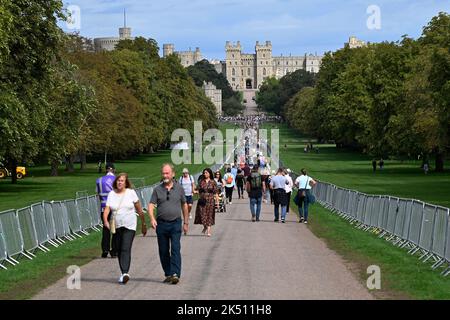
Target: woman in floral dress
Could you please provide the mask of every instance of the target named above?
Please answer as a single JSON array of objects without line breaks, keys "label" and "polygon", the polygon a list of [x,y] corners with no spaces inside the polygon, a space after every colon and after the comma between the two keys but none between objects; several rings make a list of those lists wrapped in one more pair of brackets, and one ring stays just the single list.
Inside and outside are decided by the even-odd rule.
[{"label": "woman in floral dress", "polygon": [[215,224],[215,212],[216,204],[218,207],[219,199],[217,190],[217,185],[213,178],[213,174],[210,168],[203,169],[203,178],[200,182],[198,188],[199,194],[199,198],[196,209],[194,224],[201,224],[205,227],[202,232],[204,235],[206,231],[206,233],[209,238],[211,235],[211,226]]}]

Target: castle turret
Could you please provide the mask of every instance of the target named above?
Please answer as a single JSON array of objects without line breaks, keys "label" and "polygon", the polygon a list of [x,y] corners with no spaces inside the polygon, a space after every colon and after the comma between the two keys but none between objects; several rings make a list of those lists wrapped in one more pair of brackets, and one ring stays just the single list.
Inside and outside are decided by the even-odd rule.
[{"label": "castle turret", "polygon": [[163,44],[163,57],[168,57],[166,56],[170,55],[174,53],[174,44]]}]

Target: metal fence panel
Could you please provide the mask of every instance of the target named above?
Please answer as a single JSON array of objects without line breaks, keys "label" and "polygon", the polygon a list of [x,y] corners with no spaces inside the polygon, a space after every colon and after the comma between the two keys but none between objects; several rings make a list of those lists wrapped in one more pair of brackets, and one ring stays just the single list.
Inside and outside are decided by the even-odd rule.
[{"label": "metal fence panel", "polygon": [[427,251],[431,251],[432,247],[433,233],[434,220],[436,211],[436,206],[428,205],[430,204],[425,204],[424,209],[420,237],[419,246],[423,249]]},{"label": "metal fence panel", "polygon": [[422,221],[423,211],[423,203],[419,201],[414,200],[412,205],[411,218],[409,234],[409,236],[408,240],[415,244],[415,245],[419,245]]},{"label": "metal fence panel", "polygon": [[444,257],[445,253],[446,238],[450,236],[447,233],[447,225],[449,222],[449,209],[447,208],[437,207],[434,223],[433,239],[432,244],[432,252],[442,258]]},{"label": "metal fence panel", "polygon": [[7,259],[7,252],[5,239],[3,231],[3,228],[0,220],[0,264],[3,260]]},{"label": "metal fence panel", "polygon": [[370,225],[373,227],[377,227],[377,229],[379,225],[378,224],[380,212],[380,208],[381,200],[380,196],[375,196],[373,199]]},{"label": "metal fence panel", "polygon": [[77,206],[75,200],[67,200],[65,201],[64,202],[66,211],[69,219],[68,219],[70,230],[74,233],[80,232],[82,229]]},{"label": "metal fence panel", "polygon": [[350,199],[349,204],[350,205],[348,214],[352,217],[355,218],[356,218],[357,209],[358,203],[358,193],[351,191],[350,195]]},{"label": "metal fence panel", "polygon": [[55,223],[55,227],[56,235],[59,238],[64,237],[70,234],[69,220],[67,212],[65,208],[65,204],[62,202],[53,202],[52,204],[52,208],[53,218]]},{"label": "metal fence panel", "polygon": [[400,199],[399,198],[398,203],[397,217],[395,222],[394,233],[397,237],[402,237],[403,233],[406,215],[407,202],[408,201],[404,199]]},{"label": "metal fence panel", "polygon": [[91,217],[92,223],[93,221],[93,226],[97,226],[101,224],[102,224],[100,209],[100,203],[97,196],[90,196],[88,199],[89,208],[89,212]]},{"label": "metal fence panel", "polygon": [[56,230],[55,221],[54,221],[52,205],[50,202],[43,201],[43,203],[45,218],[46,223],[49,236],[50,239],[54,239],[57,237]]},{"label": "metal fence panel", "polygon": [[368,226],[372,226],[371,224],[373,205],[374,197],[372,196],[367,196],[365,210],[364,219],[363,223]]},{"label": "metal fence panel", "polygon": [[357,212],[357,216],[356,217],[358,222],[363,222],[364,218],[365,204],[367,196],[365,194],[359,193],[358,196]]},{"label": "metal fence panel", "polygon": [[407,200],[406,207],[405,220],[402,234],[402,238],[408,240],[409,240],[409,236],[410,228],[412,217],[412,213],[414,201],[412,200]]},{"label": "metal fence panel", "polygon": [[23,252],[23,241],[20,230],[19,222],[17,218],[16,212],[14,210],[11,210],[0,213],[0,224],[2,225],[4,240],[5,240],[7,255],[10,257],[14,256]]},{"label": "metal fence panel", "polygon": [[31,207],[27,207],[22,209],[17,210],[17,215],[22,236],[23,242],[23,250],[30,251],[35,249],[39,246],[38,241],[34,223],[32,218]]},{"label": "metal fence panel", "polygon": [[[445,257],[446,261],[450,263],[450,220],[449,220],[447,224],[447,236],[445,248]],[[450,218],[449,216],[448,219],[450,219]]]},{"label": "metal fence panel", "polygon": [[89,210],[88,199],[87,197],[82,197],[84,198],[79,198],[74,201],[76,201],[76,205],[78,209],[81,224],[82,230],[86,230],[91,228],[93,227],[93,223],[90,214]]},{"label": "metal fence panel", "polygon": [[396,221],[399,208],[398,207],[398,203],[399,199],[394,197],[390,197],[388,201],[388,210],[387,225],[386,229],[389,233],[394,234]]},{"label": "metal fence panel", "polygon": [[44,204],[42,203],[38,203],[40,204],[35,204],[31,206],[31,211],[33,218],[35,226],[38,243],[38,245],[41,245],[51,240],[48,229],[45,212],[44,209]]}]

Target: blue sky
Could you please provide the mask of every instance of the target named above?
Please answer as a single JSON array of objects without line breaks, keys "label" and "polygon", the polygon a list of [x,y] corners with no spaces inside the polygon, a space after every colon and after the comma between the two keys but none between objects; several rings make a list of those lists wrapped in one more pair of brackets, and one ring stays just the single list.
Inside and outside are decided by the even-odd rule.
[{"label": "blue sky", "polygon": [[[306,53],[316,53],[321,54],[341,48],[351,34],[369,42],[398,41],[404,33],[415,38],[420,36],[423,27],[440,11],[450,12],[450,0],[352,0],[346,1],[326,0],[191,0],[187,1],[175,0],[122,0],[73,0],[64,2],[66,6],[75,5],[80,8],[81,35],[92,38],[96,37],[117,36],[119,27],[123,25],[123,9],[127,9],[127,25],[132,28],[132,35],[155,39],[162,50],[162,43],[174,43],[175,50],[184,51],[198,46],[205,58],[223,59],[225,42],[240,40],[244,53],[253,53],[256,40],[264,43],[267,39],[272,41],[274,55],[302,55]],[[367,28],[367,20],[371,19],[373,11],[367,12],[370,5],[376,5],[380,10],[381,29]],[[69,31],[64,24],[61,24],[64,30]]]}]

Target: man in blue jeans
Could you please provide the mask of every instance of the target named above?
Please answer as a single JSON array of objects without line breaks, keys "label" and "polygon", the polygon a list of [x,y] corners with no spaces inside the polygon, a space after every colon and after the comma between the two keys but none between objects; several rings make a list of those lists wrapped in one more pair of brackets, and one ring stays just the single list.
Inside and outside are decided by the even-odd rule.
[{"label": "man in blue jeans", "polygon": [[262,196],[265,191],[265,186],[262,180],[262,178],[258,171],[258,167],[254,166],[249,177],[247,178],[246,187],[250,201],[250,208],[252,216],[252,222],[260,221],[260,216]]},{"label": "man in blue jeans", "polygon": [[279,168],[276,175],[272,179],[270,183],[270,187],[274,193],[274,215],[275,217],[274,222],[278,222],[280,217],[279,216],[279,206],[281,206],[281,223],[285,223],[286,212],[287,204],[287,198],[285,190],[285,187],[287,183],[287,179],[284,175],[284,168]]},{"label": "man in blue jeans", "polygon": [[[163,164],[161,171],[162,173],[162,183],[155,188],[148,206],[148,210],[152,226],[156,230],[161,264],[165,274],[164,283],[178,284],[181,274],[181,235],[183,230],[185,234],[188,232],[189,218],[188,208],[183,187],[174,181],[175,172],[172,164]],[[157,216],[155,219],[154,212],[155,204],[157,207]],[[183,220],[181,215],[183,213]]]}]

